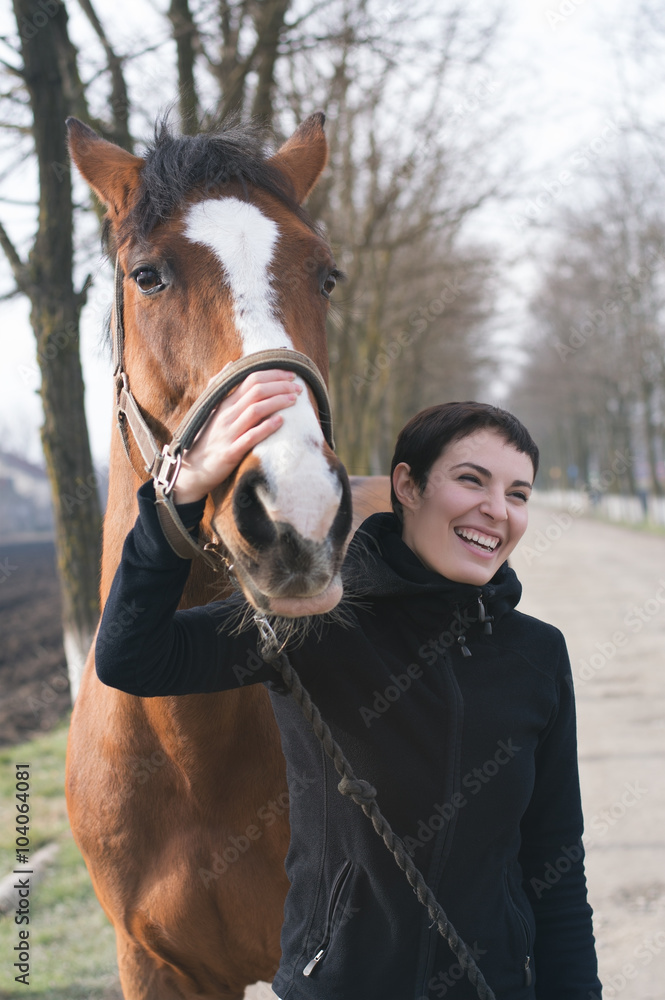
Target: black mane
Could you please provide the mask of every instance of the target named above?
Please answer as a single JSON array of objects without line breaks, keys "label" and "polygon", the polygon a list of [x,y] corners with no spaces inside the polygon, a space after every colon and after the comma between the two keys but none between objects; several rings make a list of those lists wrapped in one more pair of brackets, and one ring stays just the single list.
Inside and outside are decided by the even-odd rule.
[{"label": "black mane", "polygon": [[172,218],[190,194],[197,191],[203,194],[218,193],[231,181],[238,181],[247,195],[247,185],[256,186],[275,196],[312,229],[312,221],[297,202],[291,184],[268,160],[270,152],[267,146],[265,129],[253,123],[233,121],[213,125],[210,130],[196,135],[175,135],[165,117],[156,123],[154,140],[147,148],[138,200],[123,223],[119,235],[121,243],[131,235],[146,238],[155,226]]}]

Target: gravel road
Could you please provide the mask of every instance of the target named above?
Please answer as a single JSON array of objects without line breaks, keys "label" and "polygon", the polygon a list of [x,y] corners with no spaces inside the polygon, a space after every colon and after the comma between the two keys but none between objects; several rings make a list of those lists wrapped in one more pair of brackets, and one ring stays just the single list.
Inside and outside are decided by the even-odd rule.
[{"label": "gravel road", "polygon": [[525,588],[520,609],[559,626],[566,636],[575,678],[581,779],[586,828],[587,872],[605,1000],[665,1000],[665,651],[665,539],[533,504],[528,533],[514,554],[512,562]]},{"label": "gravel road", "polygon": [[[536,502],[532,504],[530,529],[511,560],[525,588],[520,609],[559,626],[567,638],[576,683],[581,777],[586,823],[587,871],[605,1000],[665,1000],[665,625],[665,539],[555,510]],[[246,992],[246,1000],[267,1000],[274,995],[265,984],[257,984]]]}]

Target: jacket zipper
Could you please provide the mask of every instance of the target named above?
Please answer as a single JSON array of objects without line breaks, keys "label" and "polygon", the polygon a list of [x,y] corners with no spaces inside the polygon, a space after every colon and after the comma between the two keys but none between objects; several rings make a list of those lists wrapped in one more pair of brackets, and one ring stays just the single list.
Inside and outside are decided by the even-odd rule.
[{"label": "jacket zipper", "polygon": [[505,883],[508,897],[521,925],[524,936],[526,948],[526,960],[524,964],[524,985],[528,986],[532,985],[533,978],[530,963],[531,963],[529,927],[525,918],[513,899],[508,883],[507,872],[504,872]]},{"label": "jacket zipper", "polygon": [[525,985],[529,987],[532,983],[532,972],[530,966],[531,957],[529,951],[529,936],[528,927],[525,919],[515,904],[513,904],[517,913],[519,919],[522,926],[525,938],[527,949],[526,961],[524,966],[525,978]]},{"label": "jacket zipper", "polygon": [[318,947],[313,957],[307,964],[303,970],[303,975],[308,978],[323,958],[329,946],[333,919],[336,907],[344,885],[348,878],[352,864],[348,859],[338,873],[333,884],[327,914],[326,925],[323,939],[321,943]]}]

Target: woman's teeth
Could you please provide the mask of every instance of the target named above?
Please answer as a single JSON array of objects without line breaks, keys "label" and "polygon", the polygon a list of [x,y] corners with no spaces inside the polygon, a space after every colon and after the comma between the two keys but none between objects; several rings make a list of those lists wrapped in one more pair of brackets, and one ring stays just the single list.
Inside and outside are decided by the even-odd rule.
[{"label": "woman's teeth", "polygon": [[454,530],[457,535],[465,539],[466,541],[474,544],[486,551],[494,551],[500,541],[497,538],[486,536],[479,532],[463,528],[455,528]]}]

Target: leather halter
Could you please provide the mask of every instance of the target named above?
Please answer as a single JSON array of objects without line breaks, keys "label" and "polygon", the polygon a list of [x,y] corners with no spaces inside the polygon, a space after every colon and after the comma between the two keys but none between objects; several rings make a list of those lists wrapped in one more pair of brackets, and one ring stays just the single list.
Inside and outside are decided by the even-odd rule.
[{"label": "leather halter", "polygon": [[326,385],[318,368],[312,360],[300,352],[285,347],[255,352],[230,363],[212,380],[191,406],[176,429],[169,443],[160,447],[153,435],[129,386],[129,379],[124,367],[123,272],[116,257],[115,270],[113,341],[114,378],[116,394],[115,408],[117,421],[126,454],[131,464],[128,430],[131,430],[145,463],[145,470],[154,480],[158,514],[163,531],[171,547],[181,558],[190,559],[199,555],[213,570],[218,571],[220,557],[211,545],[201,546],[184,527],[171,497],[184,453],[191,447],[197,435],[219,402],[246,377],[253,372],[277,367],[292,371],[301,376],[312,390],[318,406],[320,423],[326,442],[334,450],[331,408]]}]

